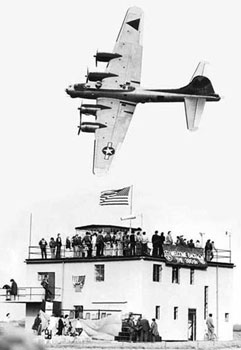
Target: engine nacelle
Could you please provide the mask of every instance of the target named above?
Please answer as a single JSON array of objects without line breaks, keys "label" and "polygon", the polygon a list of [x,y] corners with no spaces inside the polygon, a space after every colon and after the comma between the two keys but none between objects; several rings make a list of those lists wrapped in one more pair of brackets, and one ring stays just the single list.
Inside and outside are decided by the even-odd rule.
[{"label": "engine nacelle", "polygon": [[79,128],[83,132],[89,133],[93,133],[98,129],[106,127],[106,125],[99,123],[83,122],[82,122]]},{"label": "engine nacelle", "polygon": [[96,114],[99,109],[93,108],[79,108],[81,114],[92,115],[96,116]]},{"label": "engine nacelle", "polygon": [[96,59],[96,65],[98,61],[101,62],[108,62],[113,59],[116,58],[122,57],[123,56],[117,53],[100,52],[97,52],[94,56]]},{"label": "engine nacelle", "polygon": [[98,81],[102,81],[103,79],[117,76],[116,74],[105,72],[90,72],[87,76],[87,80],[90,81],[94,81],[94,82]]}]

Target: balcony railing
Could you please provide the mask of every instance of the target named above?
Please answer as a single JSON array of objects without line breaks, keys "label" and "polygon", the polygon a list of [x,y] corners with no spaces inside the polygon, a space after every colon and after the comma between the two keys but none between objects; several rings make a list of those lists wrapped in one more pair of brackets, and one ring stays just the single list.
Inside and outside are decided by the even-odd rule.
[{"label": "balcony railing", "polygon": [[[60,254],[58,257],[56,253],[51,252],[49,247],[47,247],[46,252],[46,259],[42,257],[41,251],[39,246],[30,246],[29,249],[28,259],[39,259],[43,260],[68,259],[74,258],[83,259],[90,258],[95,259],[101,257],[122,257],[145,256],[152,256],[152,249],[148,248],[144,250],[140,247],[135,246],[135,249],[133,249],[129,246],[124,247],[116,246],[112,247],[107,244],[100,253],[95,249],[88,250],[85,248],[79,248],[79,247],[68,249],[64,244],[61,248]],[[231,251],[222,249],[214,249],[211,255],[206,256],[206,261],[218,262],[223,263],[231,263]],[[181,246],[179,250],[190,252],[188,253],[192,252],[192,248],[185,247]],[[204,249],[198,248],[201,254],[205,256]],[[163,256],[157,255],[156,258],[163,258]],[[172,246],[175,247],[178,249],[178,246]]]},{"label": "balcony railing", "polygon": [[[19,287],[18,289],[18,293],[15,297],[9,294],[11,293],[6,289],[0,288],[0,302],[5,301],[18,301],[25,302],[29,301],[40,302],[45,298],[45,290],[41,287]],[[61,288],[55,287],[55,296],[54,300],[56,301],[60,301],[61,299]]]}]

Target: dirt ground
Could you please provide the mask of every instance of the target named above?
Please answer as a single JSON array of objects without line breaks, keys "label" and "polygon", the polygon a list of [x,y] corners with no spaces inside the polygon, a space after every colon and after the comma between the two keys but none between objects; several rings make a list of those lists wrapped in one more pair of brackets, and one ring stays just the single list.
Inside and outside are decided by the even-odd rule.
[{"label": "dirt ground", "polygon": [[161,349],[184,350],[194,349],[198,350],[217,349],[228,350],[237,349],[241,348],[241,332],[234,332],[234,336],[233,340],[229,341],[207,341],[185,342],[170,342],[144,343],[136,343],[109,341],[100,341],[96,340],[86,341],[78,341],[80,340],[75,338],[68,340],[68,344],[66,338],[54,340],[45,344],[46,349],[54,349],[71,350],[79,348],[82,350],[88,350],[92,349],[97,350],[123,349],[127,350],[138,349]]}]

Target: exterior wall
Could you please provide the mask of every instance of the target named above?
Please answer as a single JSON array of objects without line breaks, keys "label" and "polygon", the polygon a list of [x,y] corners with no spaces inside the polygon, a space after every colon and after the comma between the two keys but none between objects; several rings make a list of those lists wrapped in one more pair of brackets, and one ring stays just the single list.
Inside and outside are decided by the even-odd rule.
[{"label": "exterior wall", "polygon": [[[64,308],[73,308],[73,305],[84,305],[84,309],[92,309],[96,308],[109,309],[127,309],[128,312],[131,308],[135,313],[139,310],[141,299],[140,287],[141,283],[141,268],[140,270],[141,260],[132,262],[126,261],[97,262],[75,263],[69,263],[65,265],[64,290],[64,295],[63,302]],[[81,292],[75,292],[72,281],[72,276],[76,275],[85,275],[85,283]],[[105,281],[95,281],[95,265],[102,265],[103,263],[105,267]],[[133,291],[137,291],[136,295],[134,295]],[[98,302],[101,304],[91,304],[94,303]],[[112,304],[108,304],[109,301]]]},{"label": "exterior wall", "polygon": [[[145,259],[115,260],[109,259],[102,260],[80,261],[74,262],[70,260],[61,263],[53,262],[27,265],[28,285],[39,287],[38,272],[55,272],[55,285],[62,288],[62,309],[73,309],[75,305],[83,305],[84,309],[122,310],[124,312],[140,313],[150,321],[155,315],[155,307],[160,305],[160,318],[157,322],[160,334],[163,340],[188,340],[188,309],[196,309],[196,340],[203,340],[206,327],[204,315],[204,287],[208,285],[208,313],[212,313],[215,326],[215,333],[218,329],[219,339],[226,340],[232,339],[232,298],[230,298],[230,290],[232,290],[232,267],[223,267],[210,264],[206,270],[194,270],[194,284],[190,284],[190,268],[180,268],[180,283],[172,283],[172,267],[166,265],[164,261]],[[76,292],[72,280],[72,276],[85,276],[85,282],[81,292]],[[95,274],[95,265],[105,265],[105,276],[104,281],[96,281]],[[162,264],[161,282],[153,282],[153,264]],[[174,307],[178,307],[178,317],[174,321]],[[218,298],[218,316],[219,322],[217,326],[217,296]],[[229,321],[225,321],[225,313],[229,313]],[[218,276],[218,296],[216,285]]]}]

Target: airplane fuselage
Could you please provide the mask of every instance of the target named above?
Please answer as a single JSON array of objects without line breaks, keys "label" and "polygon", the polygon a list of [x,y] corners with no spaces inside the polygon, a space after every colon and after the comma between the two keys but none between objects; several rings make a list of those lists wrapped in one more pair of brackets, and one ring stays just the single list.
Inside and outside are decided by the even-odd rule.
[{"label": "airplane fuselage", "polygon": [[[185,98],[189,97],[196,98],[204,98],[208,101],[217,101],[221,98],[216,94],[210,95],[206,95],[182,93],[179,89],[149,89],[129,87],[128,89],[111,89],[97,88],[91,87],[85,88],[82,85],[79,89],[71,86],[65,91],[73,98],[97,99],[100,98],[109,98],[127,101],[135,103],[160,102],[183,102]],[[83,85],[85,84],[78,84]]]}]

